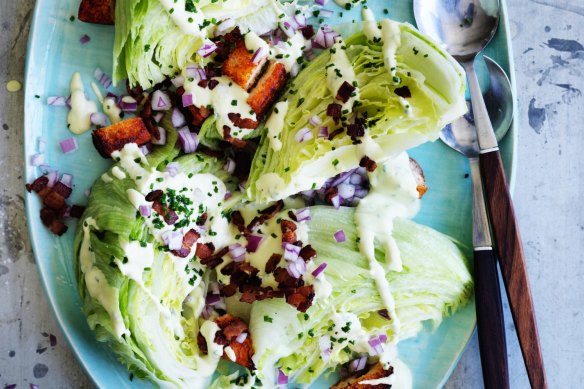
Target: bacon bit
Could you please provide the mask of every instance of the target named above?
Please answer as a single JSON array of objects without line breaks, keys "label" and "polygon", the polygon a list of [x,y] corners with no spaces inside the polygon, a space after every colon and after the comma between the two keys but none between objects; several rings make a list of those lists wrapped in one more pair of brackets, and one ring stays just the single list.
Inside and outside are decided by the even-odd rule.
[{"label": "bacon bit", "polygon": [[207,212],[204,212],[204,213],[200,215],[196,222],[196,225],[201,226],[203,226],[207,220],[208,216]]},{"label": "bacon bit", "polygon": [[359,123],[356,123],[352,124],[348,124],[347,127],[347,133],[350,137],[354,139],[354,138],[361,137],[365,135],[365,127],[363,124]]},{"label": "bacon bit", "polygon": [[[248,325],[241,319],[226,313],[225,315],[218,317],[214,320],[216,322],[220,329],[216,334],[214,341],[216,343],[225,346],[229,345],[232,349],[236,357],[235,363],[237,363],[249,369],[253,369],[254,365],[253,364],[252,357],[254,353],[253,345]],[[236,337],[245,332],[249,333],[244,342],[240,343],[236,341]],[[221,359],[230,360],[228,356],[224,353]]]},{"label": "bacon bit", "polygon": [[175,211],[165,205],[164,205],[157,200],[156,199],[153,203],[152,207],[158,214],[162,216],[165,221],[168,225],[173,225],[178,220],[178,216]]},{"label": "bacon bit", "polygon": [[77,218],[81,218],[86,208],[84,206],[78,205],[74,205],[70,208],[69,215],[72,217]]},{"label": "bacon bit", "polygon": [[300,257],[306,262],[308,262],[317,256],[317,253],[315,249],[310,245],[305,245],[301,250],[299,254]]},{"label": "bacon bit", "polygon": [[63,222],[59,220],[55,220],[51,225],[49,228],[51,232],[59,236],[62,236],[68,229],[68,228]]},{"label": "bacon bit", "polygon": [[42,208],[40,212],[40,214],[41,220],[45,226],[50,227],[53,222],[57,219],[57,213],[53,210],[49,208]]},{"label": "bacon bit", "polygon": [[226,60],[231,52],[235,49],[237,43],[243,40],[239,27],[235,27],[234,29],[227,33],[223,35],[213,39],[218,48],[214,51],[216,61],[222,62]]},{"label": "bacon bit", "polygon": [[145,196],[146,201],[155,201],[159,199],[163,194],[164,193],[163,191],[159,189],[160,190],[156,190],[149,193]]},{"label": "bacon bit", "polygon": [[327,116],[329,116],[333,118],[335,123],[337,125],[342,114],[342,105],[336,103],[332,103],[328,105],[327,110]]},{"label": "bacon bit", "polygon": [[304,285],[304,282],[301,277],[297,279],[293,277],[291,277],[286,269],[281,267],[277,267],[274,271],[274,275],[275,279],[279,284],[279,288],[282,289],[292,288],[299,287]]},{"label": "bacon bit", "polygon": [[258,122],[253,120],[254,119],[246,118],[241,119],[241,114],[237,113],[228,113],[228,117],[235,126],[244,129],[256,129],[259,124]]},{"label": "bacon bit", "polygon": [[225,297],[230,297],[234,295],[237,291],[237,285],[230,283],[230,284],[222,286],[220,290],[221,295],[222,295]]},{"label": "bacon bit", "polygon": [[312,304],[315,294],[313,285],[307,285],[296,288],[292,288],[285,291],[286,295],[286,299],[287,303],[297,308],[297,310],[301,312],[305,312]]},{"label": "bacon bit", "polygon": [[292,231],[289,231],[282,234],[282,242],[285,243],[293,244],[296,243],[297,239],[297,237],[296,233]]},{"label": "bacon bit", "polygon": [[208,258],[206,259],[202,259],[200,260],[201,264],[205,265],[210,268],[212,269],[216,267],[223,262],[223,258],[222,257],[226,255],[228,253],[229,249],[228,247],[224,247],[224,248],[220,250]]},{"label": "bacon bit", "polygon": [[328,137],[329,141],[333,140],[335,137],[343,132],[343,130],[342,128],[338,128],[336,129],[330,133]]},{"label": "bacon bit", "polygon": [[411,98],[411,92],[407,85],[399,88],[396,88],[394,91],[395,94],[403,98]]},{"label": "bacon bit", "polygon": [[178,257],[185,258],[190,254],[192,247],[200,237],[200,236],[195,230],[191,229],[184,235],[181,249],[177,250],[172,250],[171,253]]},{"label": "bacon bit", "polygon": [[196,256],[200,259],[202,260],[207,259],[212,256],[215,250],[213,243],[198,243],[197,245],[196,252]]},{"label": "bacon bit", "polygon": [[282,233],[291,232],[293,232],[297,230],[297,226],[294,222],[287,220],[283,219],[280,224],[281,229]]},{"label": "bacon bit", "polygon": [[284,202],[280,199],[277,203],[265,209],[258,212],[261,216],[254,217],[247,227],[247,230],[250,231],[256,227],[264,223],[278,214],[282,210],[284,206]]},{"label": "bacon bit", "polygon": [[[355,87],[346,81],[344,81],[342,85],[339,88],[336,97],[336,99],[341,101],[345,103],[350,99],[351,95],[356,89]],[[328,114],[328,110],[327,113]]]},{"label": "bacon bit", "polygon": [[43,198],[43,204],[50,208],[58,211],[59,210],[65,206],[65,198],[60,194],[54,191],[50,190],[49,190]]},{"label": "bacon bit", "polygon": [[291,210],[289,211],[288,212],[288,217],[295,222],[298,222],[296,214]]},{"label": "bacon bit", "polygon": [[308,40],[309,39],[310,39],[314,36],[315,32],[314,31],[314,27],[311,25],[307,25],[307,26],[300,29],[304,38]]},{"label": "bacon bit", "polygon": [[332,198],[333,198],[338,195],[338,188],[336,187],[331,187],[325,190],[325,195],[324,199],[327,204],[332,204]]},{"label": "bacon bit", "polygon": [[197,85],[202,88],[207,88],[208,86],[209,80],[207,79],[203,79],[205,80],[200,80]]},{"label": "bacon bit", "polygon": [[52,190],[60,195],[64,198],[68,198],[71,194],[72,192],[72,188],[67,186],[61,182],[56,182],[53,187]]},{"label": "bacon bit", "polygon": [[235,148],[243,150],[248,148],[248,142],[242,139],[236,138],[231,136],[231,128],[225,125],[223,128],[223,131],[224,139],[231,144]]},{"label": "bacon bit", "polygon": [[360,167],[364,167],[369,172],[373,172],[375,171],[377,167],[377,163],[366,156],[365,156],[360,160],[359,165]]},{"label": "bacon bit", "polygon": [[231,223],[237,227],[240,233],[244,234],[246,236],[250,234],[250,231],[246,228],[245,223],[245,221],[240,211],[233,211],[231,215]]},{"label": "bacon bit", "polygon": [[33,191],[37,193],[41,191],[43,189],[48,185],[49,180],[47,176],[44,175],[34,180],[32,184],[26,184],[26,188],[29,193]]},{"label": "bacon bit", "polygon": [[204,106],[197,107],[193,105],[187,107],[188,113],[191,118],[190,123],[194,126],[201,126],[207,118],[211,115],[212,111],[208,109]]},{"label": "bacon bit", "polygon": [[265,266],[265,273],[269,274],[273,272],[274,271],[281,260],[283,255],[275,253],[271,255]]}]

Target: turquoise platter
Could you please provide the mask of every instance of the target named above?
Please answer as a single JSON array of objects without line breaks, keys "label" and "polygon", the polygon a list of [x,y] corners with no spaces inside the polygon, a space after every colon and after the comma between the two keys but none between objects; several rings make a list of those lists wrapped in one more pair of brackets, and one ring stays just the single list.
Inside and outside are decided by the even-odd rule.
[{"label": "turquoise platter", "polygon": [[[25,148],[24,175],[27,181],[31,181],[40,174],[39,169],[31,165],[29,157],[37,152],[37,139],[42,136],[46,141],[45,162],[62,173],[73,174],[75,187],[71,203],[84,203],[86,199],[84,193],[98,176],[109,167],[109,162],[101,158],[93,148],[89,132],[78,137],[79,148],[77,152],[65,155],[60,150],[58,142],[71,136],[66,126],[66,108],[46,106],[46,98],[53,95],[68,95],[68,85],[73,72],[80,71],[88,94],[92,93],[89,85],[96,66],[111,74],[111,57],[114,33],[112,27],[86,24],[71,18],[77,14],[78,0],[38,0],[36,6],[29,39],[25,83],[24,132]],[[72,251],[74,223],[69,224],[70,230],[62,237],[53,236],[42,224],[39,217],[40,203],[37,196],[26,194],[26,203],[29,231],[37,264],[46,293],[58,323],[80,363],[97,386],[101,388],[123,388],[152,387],[150,383],[135,379],[130,381],[128,371],[120,364],[106,346],[97,342],[83,315],[75,280]],[[469,170],[466,160],[437,141],[413,149],[410,153],[423,167],[429,189],[417,220],[452,236],[464,245],[471,246],[471,204]],[[415,389],[437,388],[444,385],[457,362],[475,328],[474,301],[445,321],[436,330],[426,329],[415,338],[399,343],[399,353],[413,371]],[[501,23],[498,32],[485,52],[505,69],[515,88],[510,33],[506,7],[503,2]],[[369,6],[379,18],[388,17],[414,24],[411,0],[369,0]],[[501,145],[502,154],[513,188],[517,143],[517,126],[516,122]],[[336,11],[329,24],[357,22],[361,20],[359,5],[351,11],[343,11],[330,0],[326,7]],[[90,41],[82,46],[79,38],[84,35],[90,36]],[[329,382],[321,380],[314,387],[325,388]]]}]

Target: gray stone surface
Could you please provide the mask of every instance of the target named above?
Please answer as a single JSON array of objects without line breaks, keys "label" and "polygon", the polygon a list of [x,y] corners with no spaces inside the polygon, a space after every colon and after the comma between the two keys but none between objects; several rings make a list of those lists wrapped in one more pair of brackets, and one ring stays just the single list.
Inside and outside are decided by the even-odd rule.
[{"label": "gray stone surface", "polygon": [[[584,317],[584,284],[583,279],[584,225],[583,188],[584,110],[582,91],[584,87],[584,7],[580,2],[569,0],[513,0],[509,8],[512,24],[514,53],[518,86],[519,156],[515,201],[525,246],[550,388],[584,388],[584,326],[580,322]],[[2,184],[0,188],[0,388],[13,383],[20,389],[34,383],[42,388],[84,388],[92,386],[72,354],[56,323],[42,288],[31,250],[24,217],[22,167],[23,92],[9,93],[4,86],[11,79],[22,81],[27,36],[34,2],[30,0],[0,1],[0,165],[2,169]],[[475,335],[467,348],[446,387],[451,388],[482,388],[479,354]],[[529,388],[511,317],[506,311],[509,360],[512,388]]]}]

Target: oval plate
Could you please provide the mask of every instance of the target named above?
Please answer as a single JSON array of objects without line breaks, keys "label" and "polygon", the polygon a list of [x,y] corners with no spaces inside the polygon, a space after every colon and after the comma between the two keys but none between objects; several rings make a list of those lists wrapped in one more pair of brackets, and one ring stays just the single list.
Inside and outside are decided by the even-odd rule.
[{"label": "oval plate", "polygon": [[[76,20],[78,0],[38,0],[36,6],[28,46],[25,98],[25,177],[29,183],[40,174],[38,169],[30,165],[29,156],[37,152],[37,140],[42,136],[46,141],[45,162],[61,172],[73,174],[75,182],[71,203],[86,203],[84,193],[110,164],[96,153],[91,141],[89,132],[77,137],[79,148],[77,152],[65,155],[59,150],[59,141],[71,136],[66,125],[67,108],[61,107],[47,107],[46,100],[49,95],[67,96],[70,78],[73,72],[80,71],[88,94],[92,93],[89,86],[96,66],[111,74],[111,57],[114,34],[112,26],[89,25]],[[151,387],[150,383],[135,379],[131,381],[129,373],[106,346],[96,341],[94,334],[89,328],[82,312],[75,280],[72,247],[75,223],[69,223],[69,231],[62,237],[53,236],[42,224],[39,217],[41,205],[36,195],[26,194],[26,203],[29,231],[40,274],[52,308],[64,334],[81,364],[98,387],[107,388]],[[462,243],[471,246],[471,204],[469,171],[466,160],[439,142],[418,147],[410,152],[424,169],[429,189],[417,220],[452,236]],[[437,330],[426,329],[415,338],[399,343],[400,355],[413,371],[415,388],[435,388],[444,385],[457,362],[475,327],[474,300],[467,306],[444,322]],[[485,53],[498,62],[509,75],[514,86],[514,73],[506,6],[502,3],[502,15],[499,30]],[[415,24],[411,2],[407,0],[369,0],[369,6],[379,18],[386,17]],[[513,185],[517,131],[515,124],[501,145],[502,155]],[[331,24],[361,21],[359,5],[351,11],[342,10],[331,1],[326,7],[335,10],[335,16],[327,22]],[[313,386],[319,388],[328,387],[330,383],[322,380]],[[92,39],[84,45],[79,43],[82,35],[87,35]]]}]

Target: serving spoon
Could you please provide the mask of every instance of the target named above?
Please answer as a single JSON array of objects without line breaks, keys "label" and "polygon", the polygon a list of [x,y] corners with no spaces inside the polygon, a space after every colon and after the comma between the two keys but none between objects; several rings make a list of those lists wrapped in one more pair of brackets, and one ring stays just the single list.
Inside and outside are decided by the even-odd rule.
[{"label": "serving spoon", "polygon": [[522,244],[513,206],[497,142],[480,89],[475,70],[475,58],[491,40],[497,30],[499,19],[499,0],[414,0],[414,12],[418,27],[423,32],[437,40],[464,68],[468,78],[478,143],[480,168],[487,199],[490,218],[496,242],[496,249],[519,341],[531,386],[538,389],[547,387],[542,355]]},{"label": "serving spoon", "polygon": [[[485,388],[509,389],[509,380],[504,322],[497,267],[487,214],[479,164],[479,150],[472,112],[447,125],[441,132],[440,138],[447,145],[468,158],[471,172],[473,205],[473,223],[474,271],[477,321],[483,376]],[[484,56],[490,76],[490,85],[484,97],[487,102],[489,116],[494,125],[498,139],[502,139],[510,127],[513,116],[513,99],[509,80],[503,70],[491,59]]]}]

